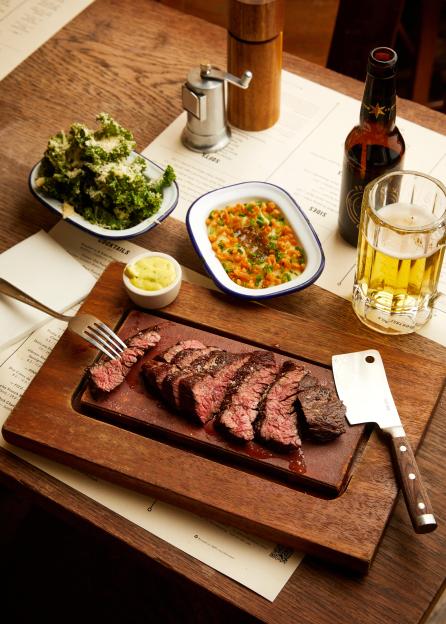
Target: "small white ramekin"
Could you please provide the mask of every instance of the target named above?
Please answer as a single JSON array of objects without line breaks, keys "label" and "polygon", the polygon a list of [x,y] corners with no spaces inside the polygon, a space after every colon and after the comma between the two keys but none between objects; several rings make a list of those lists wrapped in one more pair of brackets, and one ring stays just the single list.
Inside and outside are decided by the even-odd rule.
[{"label": "small white ramekin", "polygon": [[[123,272],[123,282],[129,297],[134,303],[143,308],[150,309],[157,309],[162,308],[170,304],[177,296],[181,287],[182,275],[182,269],[178,262],[171,256],[167,254],[159,252],[151,252],[147,251],[133,258],[126,266]],[[128,266],[132,265],[139,260],[146,257],[158,257],[165,258],[171,261],[174,266],[176,275],[175,280],[167,287],[154,291],[150,291],[138,288],[133,285],[125,272]]]}]

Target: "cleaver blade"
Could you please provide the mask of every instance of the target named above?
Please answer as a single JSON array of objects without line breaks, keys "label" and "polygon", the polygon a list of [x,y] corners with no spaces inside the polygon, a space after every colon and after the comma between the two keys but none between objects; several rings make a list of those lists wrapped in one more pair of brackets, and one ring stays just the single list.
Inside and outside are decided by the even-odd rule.
[{"label": "cleaver blade", "polygon": [[379,351],[371,349],[365,351],[334,355],[332,359],[332,367],[336,387],[339,397],[346,406],[346,415],[348,422],[352,425],[369,422],[376,423],[390,438],[395,467],[414,529],[418,533],[427,533],[436,529],[437,523],[412,450],[396,408]]}]

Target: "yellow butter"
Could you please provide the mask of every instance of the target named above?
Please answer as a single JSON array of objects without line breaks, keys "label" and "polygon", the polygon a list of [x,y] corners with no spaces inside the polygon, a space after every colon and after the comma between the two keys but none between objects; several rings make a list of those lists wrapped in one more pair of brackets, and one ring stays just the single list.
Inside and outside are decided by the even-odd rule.
[{"label": "yellow butter", "polygon": [[136,287],[144,290],[153,291],[159,290],[172,284],[176,278],[175,265],[168,259],[163,257],[153,256],[148,256],[137,261],[126,268],[125,272],[131,283]]}]

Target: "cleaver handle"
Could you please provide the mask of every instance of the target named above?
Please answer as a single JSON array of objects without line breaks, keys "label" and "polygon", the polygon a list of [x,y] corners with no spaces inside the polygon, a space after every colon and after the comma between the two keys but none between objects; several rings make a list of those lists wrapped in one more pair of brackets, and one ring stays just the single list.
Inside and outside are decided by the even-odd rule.
[{"label": "cleaver handle", "polygon": [[406,504],[414,529],[418,533],[427,533],[435,530],[437,525],[429,498],[421,477],[411,446],[406,436],[401,434],[401,428],[396,428],[396,432],[388,431],[391,436],[393,454],[398,470],[402,489]]}]

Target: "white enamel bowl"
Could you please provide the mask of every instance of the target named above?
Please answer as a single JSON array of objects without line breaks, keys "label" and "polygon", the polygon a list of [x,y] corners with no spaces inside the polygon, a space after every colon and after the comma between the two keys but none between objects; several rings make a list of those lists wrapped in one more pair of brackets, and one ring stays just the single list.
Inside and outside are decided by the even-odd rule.
[{"label": "white enamel bowl", "polygon": [[[227,293],[240,298],[257,300],[270,298],[287,294],[303,289],[313,283],[323,271],[325,260],[321,244],[310,222],[293,198],[282,188],[272,184],[264,182],[253,181],[240,183],[220,188],[205,194],[196,200],[189,208],[186,219],[187,228],[192,242],[203,262],[207,271],[217,286]],[[232,281],[229,277],[212,249],[211,244],[208,238],[206,220],[211,211],[215,209],[221,209],[228,205],[232,205],[239,202],[244,203],[258,200],[274,201],[280,209],[301,243],[306,255],[306,266],[303,272],[297,277],[285,283],[265,288],[252,289],[240,285]]]},{"label": "white enamel bowl", "polygon": [[[179,192],[177,183],[174,181],[171,185],[163,189],[163,200],[159,210],[155,214],[136,225],[130,228],[119,230],[111,230],[97,224],[92,224],[76,212],[64,219],[85,231],[98,237],[106,239],[127,239],[135,237],[144,233],[156,226],[172,212],[178,203]],[[29,178],[29,186],[33,195],[45,206],[63,217],[62,202],[47,196],[38,189],[36,185],[40,164],[40,160],[32,169]],[[162,168],[153,162],[144,157],[147,163],[145,174],[151,179],[157,179],[162,176],[163,172]],[[132,160],[139,154],[132,152],[128,159]]]},{"label": "white enamel bowl", "polygon": [[[178,262],[171,256],[167,254],[159,252],[151,252],[147,251],[135,256],[126,266],[123,272],[123,282],[129,297],[135,304],[143,308],[150,309],[157,309],[165,307],[174,301],[180,291],[182,279],[182,269]],[[168,286],[159,290],[151,291],[141,289],[133,285],[125,272],[128,266],[133,264],[139,260],[148,257],[158,257],[165,258],[171,261],[175,269],[175,280]]]}]

